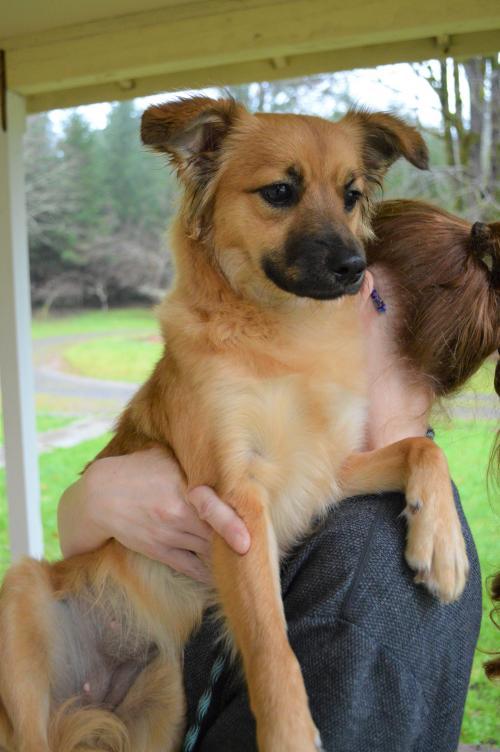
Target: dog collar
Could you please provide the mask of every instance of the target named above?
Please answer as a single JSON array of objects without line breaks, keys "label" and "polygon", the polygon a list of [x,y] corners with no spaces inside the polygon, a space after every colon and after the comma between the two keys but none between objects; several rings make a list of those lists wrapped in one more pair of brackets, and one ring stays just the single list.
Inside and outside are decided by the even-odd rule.
[{"label": "dog collar", "polygon": [[376,309],[378,313],[386,313],[387,308],[385,303],[375,288],[371,291],[370,296]]}]

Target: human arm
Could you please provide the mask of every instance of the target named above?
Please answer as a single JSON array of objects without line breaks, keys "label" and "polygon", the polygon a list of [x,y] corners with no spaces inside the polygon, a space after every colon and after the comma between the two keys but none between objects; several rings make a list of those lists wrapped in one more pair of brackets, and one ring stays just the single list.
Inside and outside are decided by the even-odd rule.
[{"label": "human arm", "polygon": [[111,538],[115,538],[126,547],[167,564],[177,570],[202,581],[210,579],[206,562],[209,558],[212,534],[215,529],[238,553],[245,553],[250,543],[246,528],[235,512],[202,486],[186,494],[181,473],[175,460],[158,447],[127,455],[96,460],[73,485],[64,492],[59,505],[58,520],[61,549],[65,557],[87,552],[98,548]]}]

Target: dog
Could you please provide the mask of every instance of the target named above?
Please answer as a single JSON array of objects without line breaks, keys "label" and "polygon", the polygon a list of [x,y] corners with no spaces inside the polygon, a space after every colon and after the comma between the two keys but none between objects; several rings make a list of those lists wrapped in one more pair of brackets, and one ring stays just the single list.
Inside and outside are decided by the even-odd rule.
[{"label": "dog", "polygon": [[[366,265],[363,242],[370,234],[370,196],[391,164],[401,156],[420,169],[427,169],[427,149],[419,133],[394,115],[353,110],[335,123],[311,116],[252,114],[234,100],[195,97],[148,108],[142,118],[143,144],[170,156],[184,188],[184,199],[172,232],[177,267],[174,288],[158,311],[166,347],[159,363],[120,417],[115,434],[99,457],[120,455],[157,445],[174,454],[184,473],[186,487],[208,484],[240,514],[253,540],[248,554],[239,557],[217,536],[212,550],[215,597],[225,617],[228,633],[241,656],[261,752],[310,752],[320,749],[320,739],[309,710],[300,667],[288,642],[279,584],[279,560],[308,529],[312,519],[344,496],[374,490],[406,490],[408,527],[407,561],[444,602],[458,597],[467,577],[467,558],[452,495],[446,461],[438,447],[426,438],[408,439],[376,452],[361,453],[367,401],[363,335],[357,298]],[[114,752],[175,752],[182,743],[184,708],[181,661],[184,644],[200,622],[205,606],[214,596],[208,588],[111,540],[98,551],[51,564],[27,559],[9,569],[0,596],[0,748],[12,752],[75,752],[79,750],[110,750]]]}]

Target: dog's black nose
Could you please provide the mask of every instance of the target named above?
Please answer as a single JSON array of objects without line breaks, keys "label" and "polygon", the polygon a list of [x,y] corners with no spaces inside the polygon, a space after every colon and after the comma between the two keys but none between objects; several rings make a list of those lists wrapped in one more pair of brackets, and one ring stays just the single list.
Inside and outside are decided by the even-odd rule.
[{"label": "dog's black nose", "polygon": [[354,285],[361,281],[366,267],[366,263],[359,255],[354,255],[350,257],[341,259],[334,259],[330,264],[330,268],[333,273],[339,282],[346,286]]}]

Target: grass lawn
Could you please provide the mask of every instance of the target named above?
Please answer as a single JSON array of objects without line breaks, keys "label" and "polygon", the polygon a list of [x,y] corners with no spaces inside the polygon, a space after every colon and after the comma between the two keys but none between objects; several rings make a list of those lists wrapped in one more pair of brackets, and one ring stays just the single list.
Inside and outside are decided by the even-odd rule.
[{"label": "grass lawn", "polygon": [[136,383],[144,381],[150,373],[162,353],[162,344],[155,335],[143,336],[131,335],[117,335],[75,343],[63,350],[63,357],[71,370],[80,375],[97,378]]},{"label": "grass lawn", "polygon": [[461,494],[462,503],[475,540],[481,565],[483,584],[483,620],[474,662],[462,731],[462,742],[470,744],[493,744],[500,747],[500,728],[498,722],[499,688],[485,678],[482,665],[487,658],[486,652],[500,649],[500,634],[490,620],[491,601],[486,591],[486,579],[500,569],[500,552],[498,544],[500,537],[500,495],[498,486],[492,482],[488,490],[486,483],[487,468],[496,426],[495,422],[456,422],[453,426],[441,429],[436,425],[436,440],[446,452],[454,480]]},{"label": "grass lawn", "polygon": [[[491,489],[488,497],[485,480],[489,454],[493,438],[494,424],[490,422],[467,423],[458,421],[453,427],[436,428],[438,442],[447,452],[454,479],[461,492],[462,500],[477,546],[482,568],[483,580],[500,568],[500,557],[497,552],[500,529],[500,500]],[[484,652],[499,646],[499,636],[488,618],[489,600],[485,594],[483,619],[478,648],[476,654],[463,727],[462,741],[469,744],[486,743],[500,745],[500,732],[498,728],[498,688],[485,679],[481,665],[486,658]],[[60,556],[56,530],[56,506],[62,491],[73,481],[86,462],[96,454],[108,439],[104,436],[69,449],[60,449],[40,456],[40,466],[43,516],[46,551],[49,559]],[[7,531],[5,497],[5,472],[0,469],[0,577],[8,564]]]},{"label": "grass lawn", "polygon": [[[44,533],[45,551],[48,559],[53,559],[60,556],[60,551],[57,535],[57,519],[56,512],[58,501],[64,489],[77,479],[79,473],[88,461],[98,453],[108,439],[107,435],[85,442],[71,448],[54,450],[40,456],[39,464],[40,470],[41,497]],[[9,562],[5,481],[5,471],[0,468],[0,578]]]},{"label": "grass lawn", "polygon": [[77,334],[114,332],[118,331],[139,330],[153,334],[159,331],[158,326],[153,309],[147,308],[125,308],[123,309],[112,309],[108,311],[94,310],[85,311],[69,314],[53,315],[45,317],[35,315],[32,324],[32,335],[34,339],[38,339],[55,336]]},{"label": "grass lawn", "polygon": [[494,375],[496,362],[492,359],[486,361],[476,374],[475,374],[463,388],[468,391],[479,393],[493,393]]}]

